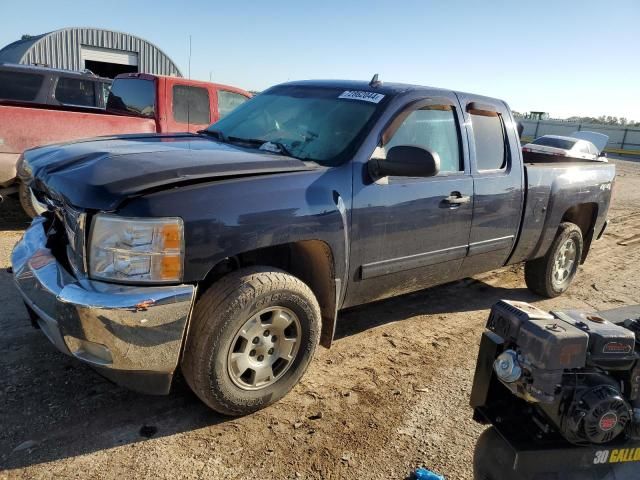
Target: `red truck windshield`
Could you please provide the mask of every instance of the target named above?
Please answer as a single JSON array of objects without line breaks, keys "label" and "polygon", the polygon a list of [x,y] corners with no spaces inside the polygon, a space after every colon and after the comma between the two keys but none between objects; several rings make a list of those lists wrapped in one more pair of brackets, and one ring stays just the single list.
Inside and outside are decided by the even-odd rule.
[{"label": "red truck windshield", "polygon": [[155,114],[155,88],[154,81],[137,78],[117,78],[113,83],[107,102],[107,110],[117,113],[145,117],[154,118]]},{"label": "red truck windshield", "polygon": [[302,160],[312,160],[324,165],[337,165],[359,141],[385,96],[378,93],[340,90],[332,88],[316,88],[285,86],[271,89],[253,98],[210,127],[211,131],[220,132],[229,142],[248,140],[254,145],[260,146],[260,141],[277,143],[284,146],[288,154]]}]

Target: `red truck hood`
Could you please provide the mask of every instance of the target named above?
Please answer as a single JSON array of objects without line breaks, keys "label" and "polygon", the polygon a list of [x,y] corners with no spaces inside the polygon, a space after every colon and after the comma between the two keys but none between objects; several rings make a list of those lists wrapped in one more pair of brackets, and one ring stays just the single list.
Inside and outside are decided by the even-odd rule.
[{"label": "red truck hood", "polygon": [[302,161],[289,157],[221,143],[207,137],[187,134],[172,135],[132,135],[100,138],[66,144],[54,145],[25,151],[21,177],[29,176],[32,189],[46,192],[53,197],[78,207],[99,210],[113,210],[125,199],[142,193],[181,184],[224,178],[304,171],[319,168],[315,163]]}]

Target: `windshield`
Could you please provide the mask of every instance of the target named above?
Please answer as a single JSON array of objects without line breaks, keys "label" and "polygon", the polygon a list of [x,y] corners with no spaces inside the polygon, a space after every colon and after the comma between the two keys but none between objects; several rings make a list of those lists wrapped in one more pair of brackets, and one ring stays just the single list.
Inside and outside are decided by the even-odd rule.
[{"label": "windshield", "polygon": [[237,108],[227,116],[207,129],[212,132],[218,132],[220,138],[233,143],[248,140],[257,148],[265,149],[261,142],[267,143],[269,150],[289,155],[302,160],[310,160],[325,165],[338,165],[360,143],[369,123],[385,98],[383,94],[373,94],[365,99],[351,95],[345,95],[345,89],[286,86],[273,88],[255,97]]},{"label": "windshield", "polygon": [[564,139],[551,137],[544,137],[544,136],[534,140],[533,144],[552,147],[569,150],[573,147],[576,142],[571,140]]}]

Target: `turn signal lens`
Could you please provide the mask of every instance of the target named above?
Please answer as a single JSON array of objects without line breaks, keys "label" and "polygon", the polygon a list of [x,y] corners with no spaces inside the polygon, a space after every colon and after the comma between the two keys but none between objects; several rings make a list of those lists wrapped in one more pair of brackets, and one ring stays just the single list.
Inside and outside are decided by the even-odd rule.
[{"label": "turn signal lens", "polygon": [[182,260],[180,256],[176,255],[172,256],[166,255],[161,258],[161,266],[159,274],[160,279],[167,281],[173,280],[181,276]]},{"label": "turn signal lens", "polygon": [[161,236],[163,240],[163,245],[165,250],[174,249],[181,249],[181,244],[182,236],[181,225],[174,223],[172,224],[166,224],[161,227],[160,232]]}]

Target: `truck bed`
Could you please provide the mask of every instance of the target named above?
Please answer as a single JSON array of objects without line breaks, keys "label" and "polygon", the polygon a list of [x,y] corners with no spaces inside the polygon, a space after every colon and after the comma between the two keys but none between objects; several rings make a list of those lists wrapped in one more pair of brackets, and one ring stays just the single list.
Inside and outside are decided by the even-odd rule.
[{"label": "truck bed", "polygon": [[615,164],[586,161],[579,162],[534,163],[524,163],[524,173],[526,189],[521,228],[518,241],[508,263],[515,263],[543,256],[553,241],[559,224],[570,214],[569,210],[577,205],[589,205],[590,218],[584,219],[584,224],[591,227],[589,232],[583,232],[586,245],[599,236],[606,224],[606,219],[602,212],[606,212],[609,206],[615,175]]},{"label": "truck bed", "polygon": [[154,119],[123,116],[111,114],[100,111],[96,112],[76,111],[18,106],[0,105],[0,186],[10,183],[16,176],[15,166],[17,158],[26,149],[42,145],[110,134],[133,133],[152,133],[156,131],[156,124]]}]

